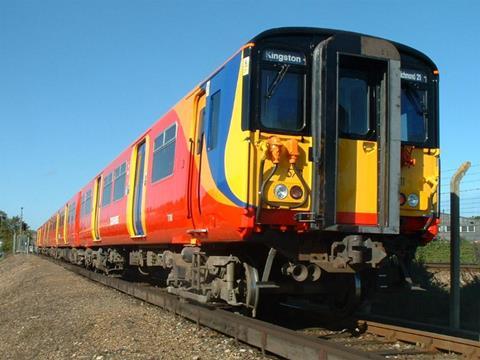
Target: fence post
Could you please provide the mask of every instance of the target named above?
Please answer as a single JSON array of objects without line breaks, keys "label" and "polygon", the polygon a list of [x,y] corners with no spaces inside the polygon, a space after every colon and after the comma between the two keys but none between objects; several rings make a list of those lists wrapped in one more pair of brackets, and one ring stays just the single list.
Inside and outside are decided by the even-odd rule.
[{"label": "fence post", "polygon": [[460,182],[463,177],[472,164],[469,162],[465,162],[460,166],[451,179],[450,186],[450,215],[451,219],[450,254],[450,324],[451,328],[458,329],[460,328],[460,220],[460,199],[459,194]]},{"label": "fence post", "polygon": [[12,252],[14,256],[16,252],[16,230],[14,230],[12,245]]}]

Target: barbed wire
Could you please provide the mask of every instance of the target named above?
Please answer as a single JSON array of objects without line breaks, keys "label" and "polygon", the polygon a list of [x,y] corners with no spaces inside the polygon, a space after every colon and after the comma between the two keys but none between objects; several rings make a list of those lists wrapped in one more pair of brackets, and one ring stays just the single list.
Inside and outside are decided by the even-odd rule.
[{"label": "barbed wire", "polygon": [[[448,172],[453,172],[457,170],[458,170],[458,166],[457,168],[453,168],[440,171],[443,173]],[[470,168],[480,167],[480,163],[475,163],[470,166]]]},{"label": "barbed wire", "polygon": [[[472,188],[461,190],[459,191],[462,192],[467,192],[476,191],[480,190],[480,187],[476,188]],[[441,194],[450,194],[450,192],[441,192]]]},{"label": "barbed wire", "polygon": [[[480,179],[476,179],[472,180],[468,180],[464,181],[462,179],[461,184],[468,183],[479,183],[480,185]],[[445,183],[440,186],[442,187],[449,187],[450,185],[450,183],[446,183],[445,185]]]},{"label": "barbed wire", "polygon": [[[465,178],[466,178],[473,175],[480,175],[480,171],[478,172],[471,172],[473,173],[468,172],[466,173]],[[447,180],[451,179],[452,175],[444,175],[446,176],[441,176],[441,179],[449,179]]]}]

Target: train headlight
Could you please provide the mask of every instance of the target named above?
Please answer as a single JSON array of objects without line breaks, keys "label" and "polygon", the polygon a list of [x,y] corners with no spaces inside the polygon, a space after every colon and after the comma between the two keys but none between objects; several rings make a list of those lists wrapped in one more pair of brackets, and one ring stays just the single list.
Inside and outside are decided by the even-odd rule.
[{"label": "train headlight", "polygon": [[410,207],[417,207],[419,203],[419,198],[417,194],[411,193],[413,194],[409,194],[407,198],[407,202]]},{"label": "train headlight", "polygon": [[280,200],[284,200],[288,195],[288,188],[283,184],[279,184],[275,186],[274,191],[274,195]]},{"label": "train headlight", "polygon": [[406,200],[406,196],[402,193],[400,193],[399,196],[399,200],[400,206],[403,206],[405,204]]},{"label": "train headlight", "polygon": [[297,185],[295,185],[291,187],[290,191],[290,195],[293,199],[297,200],[303,197],[303,191],[301,187]]}]

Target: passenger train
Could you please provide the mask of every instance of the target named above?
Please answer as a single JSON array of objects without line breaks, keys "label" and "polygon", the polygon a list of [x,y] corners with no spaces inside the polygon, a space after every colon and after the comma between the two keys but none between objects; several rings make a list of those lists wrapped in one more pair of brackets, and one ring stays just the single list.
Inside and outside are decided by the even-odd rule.
[{"label": "passenger train", "polygon": [[244,45],[222,65],[184,97],[73,196],[38,229],[37,244],[41,252],[117,277],[133,269],[157,278],[169,292],[203,303],[225,303],[254,315],[261,298],[272,296],[301,296],[326,302],[337,312],[351,311],[367,293],[385,285],[380,281],[411,283],[408,268],[417,247],[426,244],[437,234],[439,210],[438,70],[434,63],[419,51],[398,43],[358,33],[316,28],[279,28],[263,32]]}]

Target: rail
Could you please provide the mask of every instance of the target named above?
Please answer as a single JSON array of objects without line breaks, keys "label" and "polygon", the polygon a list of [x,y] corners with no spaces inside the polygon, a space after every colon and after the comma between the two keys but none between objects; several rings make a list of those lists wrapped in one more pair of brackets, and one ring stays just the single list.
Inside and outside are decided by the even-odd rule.
[{"label": "rail", "polygon": [[[450,271],[450,263],[424,263],[423,266],[428,269],[437,270],[446,270]],[[462,264],[461,263],[460,268],[462,271],[473,272],[480,272],[480,264]]]},{"label": "rail", "polygon": [[118,278],[108,277],[102,274],[92,272],[78,266],[56,261],[56,263],[73,272],[94,281],[115,289],[139,299],[157,306],[195,322],[198,326],[203,325],[247,344],[261,349],[262,353],[268,352],[289,359],[327,359],[331,358],[342,359],[384,359],[384,357],[353,349],[349,349],[343,346],[332,343],[327,340],[319,339],[303,335],[292,330],[251,318],[216,308],[210,308],[190,303],[160,289],[126,281]]},{"label": "rail", "polygon": [[[385,359],[385,356],[393,355],[395,351],[390,353],[383,351],[365,351],[341,345],[325,339],[303,334],[293,330],[217,308],[194,304],[170,294],[161,289],[140,283],[130,282],[87,270],[78,266],[58,261],[51,260],[70,271],[144,301],[160,307],[166,310],[195,322],[198,326],[203,325],[231,337],[236,340],[258,348],[264,353],[268,352],[289,359]],[[469,358],[480,358],[480,342],[456,337],[380,323],[369,320],[362,320],[358,322],[366,328],[366,332],[384,337],[386,341],[399,341],[423,345],[424,352],[419,353],[438,351],[454,352]]]},{"label": "rail", "polygon": [[384,337],[389,340],[394,340],[417,344],[422,344],[422,346],[425,350],[434,351],[452,352],[464,355],[464,357],[471,358],[480,358],[480,342],[436,333],[434,332],[426,331],[375,322],[367,320],[363,322],[367,325],[367,332]]}]

